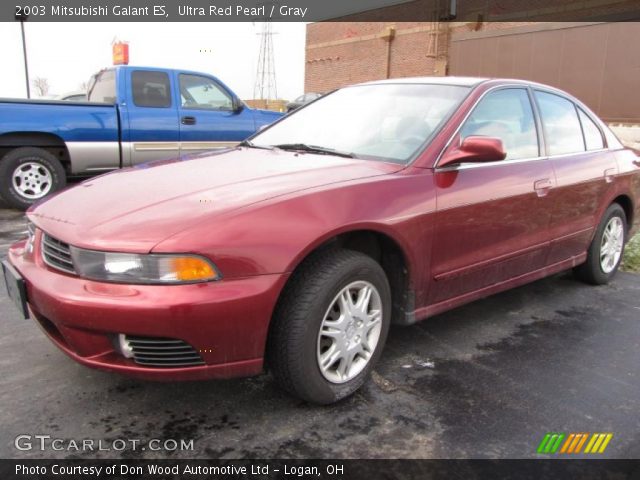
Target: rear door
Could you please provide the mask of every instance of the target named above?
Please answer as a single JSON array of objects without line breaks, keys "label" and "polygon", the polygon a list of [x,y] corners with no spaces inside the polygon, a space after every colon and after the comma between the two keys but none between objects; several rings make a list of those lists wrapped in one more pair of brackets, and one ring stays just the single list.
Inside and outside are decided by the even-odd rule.
[{"label": "rear door", "polygon": [[189,73],[177,73],[177,78],[179,105],[181,156],[187,154],[199,151],[233,146],[246,138],[256,130],[252,111],[248,108],[234,109],[234,95],[223,85],[215,79],[207,76]]},{"label": "rear door", "polygon": [[179,155],[179,139],[178,116],[176,103],[172,96],[172,92],[170,76],[167,72],[156,70],[128,69],[127,80],[128,84],[126,88],[128,93],[125,108],[128,128],[123,129],[123,151],[125,166],[127,157],[132,165],[152,160],[175,158]]},{"label": "rear door", "polygon": [[551,221],[551,231],[552,241],[547,262],[553,264],[585,253],[599,220],[598,216],[607,193],[613,186],[613,180],[618,171],[614,156],[607,150],[603,133],[591,117],[571,100],[554,92],[535,90],[534,95],[538,105],[545,135],[547,151],[557,176],[557,186],[550,192],[549,197],[554,206]]},{"label": "rear door", "polygon": [[549,236],[548,231],[551,214],[551,206],[547,194],[556,181],[551,164],[540,152],[540,128],[533,111],[530,92],[526,87],[506,87],[491,91],[480,100],[450,145],[458,145],[466,136],[477,135],[501,138],[507,153],[507,160],[485,163],[470,163],[436,169],[434,177],[436,182],[437,208],[435,234],[432,252],[432,281],[429,290],[429,304],[437,304],[544,267]]}]

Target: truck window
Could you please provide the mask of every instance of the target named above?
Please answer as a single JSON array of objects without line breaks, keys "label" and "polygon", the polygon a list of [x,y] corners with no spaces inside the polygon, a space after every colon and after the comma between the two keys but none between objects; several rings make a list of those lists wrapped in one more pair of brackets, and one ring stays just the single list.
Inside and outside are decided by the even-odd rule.
[{"label": "truck window", "polygon": [[180,74],[180,83],[181,103],[183,108],[198,108],[224,110],[233,110],[233,101],[230,95],[226,92],[210,78],[195,75],[185,74]]},{"label": "truck window", "polygon": [[116,91],[115,70],[104,70],[97,75],[88,95],[88,101],[92,102],[107,103],[113,104],[116,103]]},{"label": "truck window", "polygon": [[171,106],[171,100],[169,76],[166,72],[150,71],[132,71],[132,86],[133,100],[135,105],[141,107],[150,107],[165,108]]}]

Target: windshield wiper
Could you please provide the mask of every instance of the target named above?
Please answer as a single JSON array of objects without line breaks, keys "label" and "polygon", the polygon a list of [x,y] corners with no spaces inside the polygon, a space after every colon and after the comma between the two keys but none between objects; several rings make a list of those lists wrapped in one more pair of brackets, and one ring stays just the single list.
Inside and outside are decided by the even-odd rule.
[{"label": "windshield wiper", "polygon": [[289,144],[282,144],[274,145],[274,147],[279,149],[286,150],[301,151],[305,152],[329,155],[333,155],[348,158],[357,158],[355,154],[348,152],[341,151],[334,149],[326,147],[305,144],[303,143],[291,143]]},{"label": "windshield wiper", "polygon": [[237,145],[241,147],[255,148],[260,149],[273,150],[274,148],[273,146],[265,145],[257,145],[247,140],[244,140]]}]

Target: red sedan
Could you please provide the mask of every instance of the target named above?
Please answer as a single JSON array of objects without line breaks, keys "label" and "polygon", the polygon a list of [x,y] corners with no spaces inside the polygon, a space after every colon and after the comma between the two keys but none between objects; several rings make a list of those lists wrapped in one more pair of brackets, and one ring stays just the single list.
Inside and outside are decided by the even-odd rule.
[{"label": "red sedan", "polygon": [[188,380],[254,375],[267,367],[286,390],[311,402],[330,403],[349,395],[361,386],[381,355],[390,323],[410,324],[459,305],[573,267],[578,277],[592,284],[606,284],[615,274],[640,204],[640,162],[583,103],[555,88],[522,81],[449,77],[381,81],[343,88],[303,107],[230,150],[134,167],[94,178],[38,204],[28,211],[31,237],[12,246],[3,269],[11,297],[65,353],[84,365],[147,379]]}]

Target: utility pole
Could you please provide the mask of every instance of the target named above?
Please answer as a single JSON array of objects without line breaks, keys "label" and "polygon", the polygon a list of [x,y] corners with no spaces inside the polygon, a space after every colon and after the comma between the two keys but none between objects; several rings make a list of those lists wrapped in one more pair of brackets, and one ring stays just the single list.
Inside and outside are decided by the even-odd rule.
[{"label": "utility pole", "polygon": [[21,25],[21,29],[23,52],[24,62],[25,76],[27,96],[28,100],[31,98],[30,93],[30,85],[28,68],[27,51],[25,36],[24,22],[28,19],[28,15],[16,15],[15,18],[18,22],[19,20]]}]

